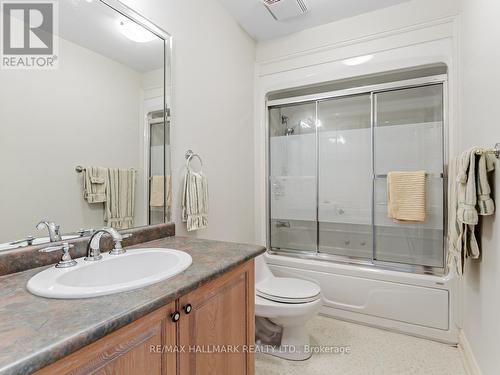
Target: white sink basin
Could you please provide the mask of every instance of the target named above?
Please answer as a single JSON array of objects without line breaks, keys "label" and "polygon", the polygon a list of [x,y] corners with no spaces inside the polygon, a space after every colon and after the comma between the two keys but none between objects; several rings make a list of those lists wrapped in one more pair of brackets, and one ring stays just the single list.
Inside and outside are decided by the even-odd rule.
[{"label": "white sink basin", "polygon": [[169,249],[158,249],[151,248],[147,249],[129,250],[123,255],[111,255],[103,252],[103,259],[99,261],[86,261],[82,258],[76,259],[78,265],[68,268],[58,268],[52,267],[33,276],[27,283],[27,289],[32,293],[41,297],[68,299],[96,297],[136,289],[159,282],[179,274],[190,266],[192,262],[191,256],[185,252]]}]

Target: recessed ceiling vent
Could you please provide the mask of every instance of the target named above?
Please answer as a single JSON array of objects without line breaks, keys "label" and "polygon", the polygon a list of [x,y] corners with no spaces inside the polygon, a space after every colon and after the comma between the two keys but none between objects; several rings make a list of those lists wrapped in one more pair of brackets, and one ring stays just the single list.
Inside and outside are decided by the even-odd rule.
[{"label": "recessed ceiling vent", "polygon": [[296,17],[305,14],[309,11],[305,2],[305,0],[261,0],[273,17],[277,20],[283,20]]}]

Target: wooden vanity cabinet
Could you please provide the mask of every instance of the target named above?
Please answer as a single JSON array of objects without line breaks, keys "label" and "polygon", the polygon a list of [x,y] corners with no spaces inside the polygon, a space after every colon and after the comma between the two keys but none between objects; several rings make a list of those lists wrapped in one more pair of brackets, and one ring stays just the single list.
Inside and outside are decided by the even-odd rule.
[{"label": "wooden vanity cabinet", "polygon": [[38,371],[37,375],[68,374],[131,375],[254,375],[254,357],[249,349],[254,343],[254,264],[252,260],[222,275],[163,307],[147,315],[54,363]]},{"label": "wooden vanity cabinet", "polygon": [[182,317],[179,321],[179,346],[191,349],[180,354],[179,375],[254,375],[254,360],[253,353],[248,349],[255,343],[254,322],[254,273],[253,260],[237,270],[225,274],[179,299],[179,304]]}]

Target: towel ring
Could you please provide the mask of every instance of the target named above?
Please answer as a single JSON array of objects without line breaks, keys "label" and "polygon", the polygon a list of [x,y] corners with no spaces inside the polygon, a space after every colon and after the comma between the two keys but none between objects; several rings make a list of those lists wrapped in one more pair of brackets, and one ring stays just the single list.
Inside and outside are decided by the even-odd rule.
[{"label": "towel ring", "polygon": [[200,164],[200,172],[202,171],[203,167],[203,162],[199,154],[195,153],[191,150],[187,150],[185,154],[186,162],[186,167],[190,169],[191,169],[190,164],[193,158],[195,157],[199,160]]}]

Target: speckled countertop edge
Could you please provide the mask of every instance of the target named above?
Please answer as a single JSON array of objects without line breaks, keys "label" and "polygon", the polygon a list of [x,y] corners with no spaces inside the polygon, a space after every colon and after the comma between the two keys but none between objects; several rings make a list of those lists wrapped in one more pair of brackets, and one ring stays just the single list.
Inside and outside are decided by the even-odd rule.
[{"label": "speckled countertop edge", "polygon": [[48,299],[31,295],[26,289],[26,283],[35,274],[47,267],[42,267],[0,277],[0,375],[21,374],[29,374],[62,358],[182,296],[209,281],[264,252],[264,247],[260,246],[205,240],[175,236],[163,238],[133,246],[128,249],[151,247],[169,248],[186,251],[193,257],[193,264],[184,272],[172,278],[141,289],[106,296],[87,299],[67,300]]}]

